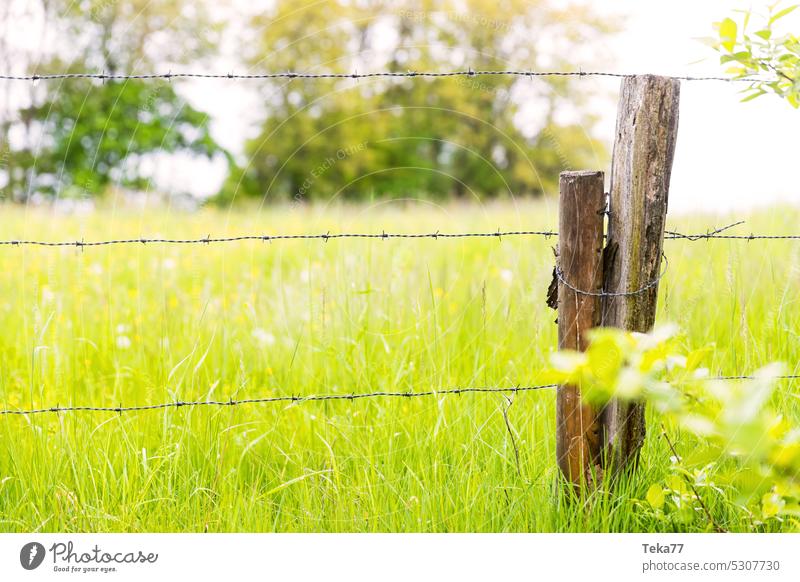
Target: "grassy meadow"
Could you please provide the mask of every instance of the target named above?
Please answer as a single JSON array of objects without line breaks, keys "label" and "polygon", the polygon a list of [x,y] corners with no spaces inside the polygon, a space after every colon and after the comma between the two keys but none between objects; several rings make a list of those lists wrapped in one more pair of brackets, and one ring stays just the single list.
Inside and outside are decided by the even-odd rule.
[{"label": "grassy meadow", "polygon": [[[533,385],[556,343],[555,314],[544,305],[556,240],[530,237],[496,239],[283,241],[181,246],[141,245],[73,249],[0,246],[0,407],[10,409],[73,405],[120,406],[172,401],[377,391],[418,391],[463,386]],[[247,531],[352,532],[708,531],[705,518],[681,523],[657,519],[641,508],[648,486],[668,473],[671,456],[654,417],[637,476],[613,490],[599,492],[582,504],[560,495],[554,458],[554,390],[520,393],[510,403],[498,394],[185,408],[129,413],[84,412],[0,417],[0,531],[217,532]],[[791,373],[800,373],[800,241],[666,241],[669,269],[661,285],[658,320],[679,323],[691,348],[715,342],[712,373],[746,374],[771,361],[786,361]],[[105,209],[85,215],[63,215],[47,209],[0,206],[0,238],[63,240],[150,236],[193,237],[304,232],[444,232],[555,228],[557,208],[553,202],[495,203],[486,206],[393,201],[375,205],[256,208],[227,211],[208,209],[193,214],[164,210]],[[717,522],[732,531],[761,530],[735,502],[732,492],[710,488],[703,495]],[[748,223],[731,232],[790,233],[798,230],[800,210],[772,208],[744,217]],[[669,228],[697,233],[735,220],[728,216],[671,217]],[[800,421],[800,383],[783,381],[774,402],[790,417]],[[678,451],[690,449],[693,443],[675,433]],[[774,521],[767,530],[791,527]]]}]

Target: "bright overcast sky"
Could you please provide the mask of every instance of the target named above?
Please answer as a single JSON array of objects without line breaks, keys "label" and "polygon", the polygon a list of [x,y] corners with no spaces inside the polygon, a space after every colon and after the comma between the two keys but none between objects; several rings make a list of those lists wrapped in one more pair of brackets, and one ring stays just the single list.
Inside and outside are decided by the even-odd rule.
[{"label": "bright overcast sky", "polygon": [[[670,196],[671,211],[730,209],[788,201],[800,205],[800,185],[796,178],[799,164],[800,112],[776,97],[768,96],[743,104],[734,83],[682,83],[680,128]],[[719,74],[720,69],[715,53],[694,39],[710,35],[711,23],[720,20],[737,8],[763,7],[768,1],[698,0],[643,1],[639,0],[613,0],[614,9],[632,15],[629,27],[614,44],[619,69],[668,74]],[[800,33],[800,19],[793,14],[783,24]],[[606,121],[613,128],[613,118]]]}]

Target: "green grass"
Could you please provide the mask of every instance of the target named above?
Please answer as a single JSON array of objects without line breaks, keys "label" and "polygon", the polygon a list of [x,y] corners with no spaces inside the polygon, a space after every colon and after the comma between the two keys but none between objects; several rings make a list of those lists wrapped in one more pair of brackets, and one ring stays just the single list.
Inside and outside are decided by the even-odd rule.
[{"label": "green grass", "polygon": [[[556,341],[555,314],[544,305],[556,240],[511,237],[502,239],[253,242],[206,246],[114,246],[83,250],[0,247],[0,407],[9,408],[72,405],[118,406],[207,398],[221,399],[296,394],[422,390],[460,386],[534,384]],[[710,526],[701,515],[688,524],[657,520],[639,506],[649,485],[667,475],[670,456],[654,418],[637,475],[582,502],[568,500],[559,486],[554,461],[554,392],[548,390],[517,395],[507,412],[514,441],[502,416],[508,401],[496,394],[166,410],[134,413],[82,413],[0,417],[0,531],[356,531],[387,532],[472,531],[706,531]],[[694,348],[714,341],[713,373],[741,374],[778,359],[800,372],[800,244],[796,242],[666,241],[669,269],[661,286],[658,321],[678,322]],[[88,216],[57,216],[51,211],[0,207],[0,238],[89,239],[152,235],[197,236],[273,232],[485,230],[554,227],[554,203],[445,206],[394,203],[369,207],[270,208],[193,214],[104,210]],[[753,529],[750,518],[732,502],[733,492],[710,493],[705,499],[717,522],[733,532]],[[741,232],[793,232],[800,222],[798,210],[775,208],[748,218]],[[788,417],[799,420],[798,383],[782,382],[775,403]],[[671,227],[694,232],[725,223],[729,216],[670,220]],[[679,451],[694,446],[675,433]],[[775,521],[765,529],[788,528]]]}]

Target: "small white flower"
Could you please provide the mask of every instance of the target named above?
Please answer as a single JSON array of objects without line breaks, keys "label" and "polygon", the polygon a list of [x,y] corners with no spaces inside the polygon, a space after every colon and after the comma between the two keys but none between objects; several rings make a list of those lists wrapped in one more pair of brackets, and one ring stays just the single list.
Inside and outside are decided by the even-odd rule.
[{"label": "small white flower", "polygon": [[116,337],[116,344],[118,348],[123,349],[127,349],[131,347],[132,343],[129,337],[121,335]]},{"label": "small white flower", "polygon": [[42,287],[42,303],[47,304],[51,303],[55,300],[56,294],[46,285]]},{"label": "small white flower", "polygon": [[177,265],[176,261],[172,258],[165,258],[162,263],[162,267],[166,270],[174,270]]},{"label": "small white flower", "polygon": [[500,271],[500,277],[506,284],[510,284],[512,282],[513,278],[513,272],[508,269],[504,269]]},{"label": "small white flower", "polygon": [[268,332],[262,328],[256,328],[251,332],[256,341],[263,346],[269,346],[274,345],[276,340],[273,334]]}]

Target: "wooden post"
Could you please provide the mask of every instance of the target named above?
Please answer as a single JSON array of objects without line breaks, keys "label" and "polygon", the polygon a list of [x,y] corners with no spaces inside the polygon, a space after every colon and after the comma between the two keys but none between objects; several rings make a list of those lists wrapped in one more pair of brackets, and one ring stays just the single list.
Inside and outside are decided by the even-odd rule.
[{"label": "wooden post", "polygon": [[[668,194],[678,128],[680,81],[670,78],[645,75],[625,78],[621,85],[611,176],[608,237],[604,257],[604,288],[607,293],[628,293],[620,296],[604,296],[601,325],[641,332],[650,331],[654,324],[657,300],[658,284],[642,289],[658,279],[662,266],[662,246],[668,202]],[[612,401],[602,413],[603,441],[606,451],[606,462],[616,470],[636,461],[645,436],[644,404]]]},{"label": "wooden post", "polygon": [[[602,265],[605,203],[603,172],[587,172],[563,172],[560,177],[559,237],[557,265],[558,273],[558,349],[586,350],[587,344],[586,332],[600,323],[600,297],[578,293],[573,288],[599,294],[602,286],[603,269]],[[576,486],[593,484],[600,476],[601,432],[598,412],[582,402],[579,387],[564,384],[558,387],[556,413],[556,449],[558,465],[565,477]]]}]

